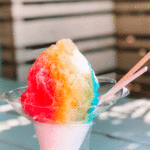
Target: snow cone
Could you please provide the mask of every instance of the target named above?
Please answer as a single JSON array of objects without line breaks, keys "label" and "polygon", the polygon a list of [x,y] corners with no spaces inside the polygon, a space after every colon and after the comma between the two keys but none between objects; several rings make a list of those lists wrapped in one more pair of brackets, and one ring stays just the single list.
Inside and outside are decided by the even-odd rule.
[{"label": "snow cone", "polygon": [[94,72],[91,67],[91,66],[84,56],[82,55],[75,44],[69,39],[62,39],[55,44],[51,46],[40,55],[30,69],[27,77],[28,83],[28,87],[25,92],[21,96],[20,101],[22,105],[22,111],[31,118],[33,119],[38,139],[40,144],[41,150],[64,150],[75,150],[79,149],[83,141],[85,136],[92,124],[93,117],[92,113],[99,102],[98,96],[98,92],[99,84]]}]

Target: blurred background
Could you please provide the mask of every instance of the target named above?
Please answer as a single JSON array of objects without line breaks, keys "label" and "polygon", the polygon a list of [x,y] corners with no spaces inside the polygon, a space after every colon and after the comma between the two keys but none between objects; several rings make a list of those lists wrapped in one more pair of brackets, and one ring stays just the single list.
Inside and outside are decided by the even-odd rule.
[{"label": "blurred background", "polygon": [[[149,1],[143,0],[142,1],[136,0],[117,0],[113,1],[109,0],[60,0],[4,0],[0,0],[0,37],[1,49],[0,53],[1,59],[1,77],[3,78],[21,81],[26,81],[26,77],[29,69],[39,55],[50,45],[63,38],[67,38],[72,39],[79,48],[79,49],[91,64],[96,74],[109,77],[118,80],[126,73],[149,51],[150,45],[150,5]],[[131,92],[130,97],[150,97],[150,93],[149,90],[150,86],[149,71],[128,85],[127,86]],[[146,63],[150,67],[150,61]]]}]

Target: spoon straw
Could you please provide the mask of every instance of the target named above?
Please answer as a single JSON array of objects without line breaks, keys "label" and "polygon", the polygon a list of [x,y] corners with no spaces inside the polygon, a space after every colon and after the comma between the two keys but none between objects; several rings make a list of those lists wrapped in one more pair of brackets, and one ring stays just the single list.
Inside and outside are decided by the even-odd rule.
[{"label": "spoon straw", "polygon": [[116,87],[111,89],[112,90],[108,90],[110,91],[108,92],[102,97],[100,102],[99,103],[100,106],[105,100],[113,95],[117,92],[122,88],[127,85],[127,84],[131,82],[138,77],[144,73],[148,70],[148,68],[146,65],[144,68],[140,70],[129,78],[127,79]]}]

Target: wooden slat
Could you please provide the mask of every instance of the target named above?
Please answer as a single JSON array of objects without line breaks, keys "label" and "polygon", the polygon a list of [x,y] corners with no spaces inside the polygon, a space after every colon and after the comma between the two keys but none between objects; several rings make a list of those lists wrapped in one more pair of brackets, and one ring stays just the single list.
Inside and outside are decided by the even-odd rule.
[{"label": "wooden slat", "polygon": [[0,32],[1,38],[0,36],[1,40],[0,38],[1,42],[1,44],[4,46],[9,47],[13,47],[14,44],[12,43],[14,43],[13,38],[13,33],[12,29],[13,31],[12,22],[11,21],[7,21],[5,22],[0,22]]},{"label": "wooden slat", "polygon": [[15,53],[14,55],[14,49],[12,49],[6,50],[8,49],[3,49],[1,55],[2,53],[1,57],[3,61],[14,62],[15,62],[15,55],[14,57]]},{"label": "wooden slat", "polygon": [[116,21],[115,19],[116,23],[115,21],[116,30],[117,34],[127,34],[132,35],[130,34],[145,35],[150,35],[150,30],[148,30],[150,27],[150,17],[148,16],[141,15],[135,16],[126,15],[122,15],[120,16],[116,16]]},{"label": "wooden slat", "polygon": [[[131,68],[137,64],[143,57],[144,56],[140,54],[142,53],[135,52],[119,51],[117,51],[117,58],[116,56],[117,60],[117,68],[128,72]],[[150,69],[150,61],[147,61],[144,65],[144,66],[148,66]],[[149,69],[148,72],[150,72]]]},{"label": "wooden slat", "polygon": [[[44,20],[26,21],[27,22],[21,21],[14,21],[12,25],[13,27],[12,33],[11,31],[6,31],[5,29],[5,35],[2,28],[0,28],[2,30],[0,30],[2,34],[2,45],[6,46],[10,45],[11,46],[12,43],[9,44],[7,40],[6,39],[11,36],[13,31],[14,45],[15,47],[20,48],[30,45],[31,45],[54,42],[59,40],[60,39],[65,38],[69,38],[73,40],[75,39],[96,36],[104,35],[109,34],[113,34],[114,32],[114,25],[113,27],[114,20],[111,15],[95,15],[91,16],[86,16],[67,18],[61,18]],[[7,26],[12,26],[7,24],[9,24],[8,22],[4,24]]]},{"label": "wooden slat", "polygon": [[5,19],[12,18],[11,15],[12,17],[11,12],[11,5],[2,5],[4,6],[0,6],[0,13],[1,11],[0,16],[1,19]]},{"label": "wooden slat", "polygon": [[81,52],[85,52],[90,50],[99,49],[99,48],[103,50],[108,47],[112,47],[111,46],[113,47],[116,43],[116,39],[113,37],[109,36],[107,37],[95,39],[90,40],[82,41],[75,42],[75,43],[78,47]]},{"label": "wooden slat", "polygon": [[5,78],[9,78],[15,80],[21,81],[25,81],[28,79],[26,78],[29,71],[29,69],[31,66],[31,64],[22,64],[18,65],[10,64],[6,64],[2,66],[2,77]]},{"label": "wooden slat", "polygon": [[[141,2],[141,0],[132,0],[128,0],[129,3],[136,2]],[[112,0],[115,2],[127,2],[127,0]],[[149,2],[149,0],[142,0],[144,2]]]},{"label": "wooden slat", "polygon": [[0,0],[0,3],[5,4],[11,3],[11,0]]},{"label": "wooden slat", "polygon": [[7,78],[16,79],[17,76],[16,71],[16,66],[11,64],[6,64],[8,65],[2,65],[2,77]]},{"label": "wooden slat", "polygon": [[142,40],[136,39],[136,37],[132,36],[133,37],[129,36],[131,37],[126,36],[126,39],[119,39],[118,37],[116,44],[119,48],[120,46],[120,50],[122,48],[135,48],[139,50],[139,49],[143,48],[150,49],[150,40],[148,39],[142,39],[144,40],[140,39]]},{"label": "wooden slat", "polygon": [[[29,2],[27,3],[40,2],[38,3],[43,2],[53,2],[51,3],[60,2],[61,3],[70,1],[73,2],[77,0],[11,0],[13,3],[20,3]],[[89,1],[97,1],[95,0],[86,0]],[[81,1],[85,1],[83,0],[79,0],[79,2]],[[107,0],[105,1],[109,1],[111,0]],[[4,0],[0,0],[2,1]],[[10,0],[8,0],[6,0],[8,1]]]},{"label": "wooden slat", "polygon": [[133,11],[131,12],[136,11],[150,11],[150,4],[147,0],[147,2],[143,1],[139,2],[130,2],[126,1],[128,2],[116,2],[115,5],[115,11],[122,12],[126,12]]},{"label": "wooden slat", "polygon": [[11,5],[0,7],[1,11],[0,16],[1,18],[6,19],[11,18],[12,15],[13,20],[26,18],[39,17],[48,16],[59,15],[78,14],[88,13],[99,12],[109,11],[113,10],[114,4],[113,6],[113,2],[107,1],[92,1],[90,2],[83,2],[63,3],[56,3],[52,4],[52,3],[47,4],[35,5],[23,5],[21,2],[20,4],[12,3],[12,5]]}]

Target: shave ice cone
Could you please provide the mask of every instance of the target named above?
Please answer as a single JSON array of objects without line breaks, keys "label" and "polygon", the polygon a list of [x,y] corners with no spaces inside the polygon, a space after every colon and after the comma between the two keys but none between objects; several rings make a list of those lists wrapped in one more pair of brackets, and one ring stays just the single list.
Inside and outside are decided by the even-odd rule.
[{"label": "shave ice cone", "polygon": [[[35,129],[37,134],[38,139],[40,144],[41,150],[58,150],[62,149],[69,150],[77,150],[81,145],[91,125],[92,121],[90,114],[95,108],[98,103],[98,92],[99,84],[96,76],[89,63],[86,59],[80,52],[76,45],[69,39],[62,39],[55,44],[51,46],[40,55],[31,67],[29,71],[27,78],[28,82],[28,87],[25,92],[21,96],[21,100],[22,108],[23,112],[34,120]],[[79,124],[76,122],[81,122]]]}]

